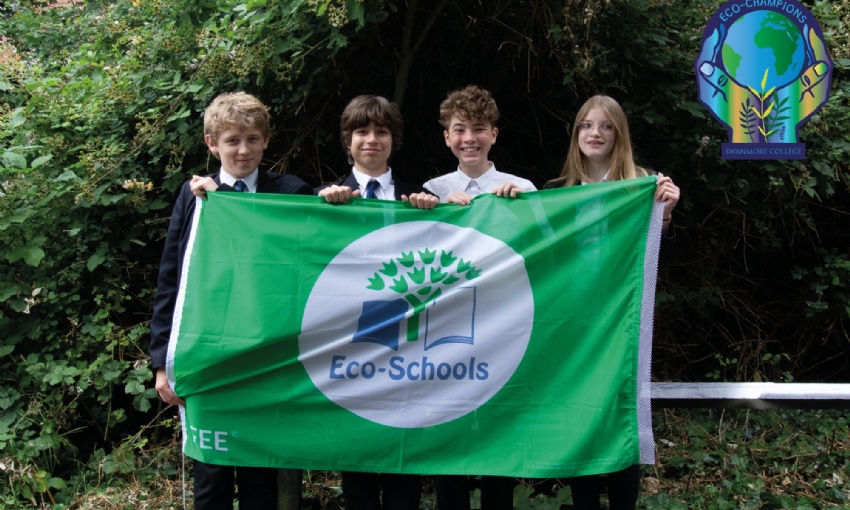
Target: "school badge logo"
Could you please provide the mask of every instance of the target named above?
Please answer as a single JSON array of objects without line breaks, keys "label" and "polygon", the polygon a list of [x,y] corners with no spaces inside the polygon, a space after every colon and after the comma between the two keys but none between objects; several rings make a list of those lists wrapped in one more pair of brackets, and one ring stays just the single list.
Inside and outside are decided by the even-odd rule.
[{"label": "school badge logo", "polygon": [[722,145],[722,159],[771,160],[803,160],[807,154],[805,144],[799,142],[799,127],[828,101],[833,65],[827,52],[821,28],[810,11],[796,0],[732,0],[722,5],[711,18],[703,35],[700,53],[695,63],[699,99],[727,129],[729,142]]},{"label": "school badge logo", "polygon": [[415,222],[387,226],[358,239],[339,253],[321,273],[306,303],[299,342],[299,358],[315,386],[331,401],[370,421],[402,429],[438,425],[466,415],[484,404],[504,386],[521,362],[529,342],[534,316],[534,302],[524,259],[505,243],[476,230],[439,222]]}]

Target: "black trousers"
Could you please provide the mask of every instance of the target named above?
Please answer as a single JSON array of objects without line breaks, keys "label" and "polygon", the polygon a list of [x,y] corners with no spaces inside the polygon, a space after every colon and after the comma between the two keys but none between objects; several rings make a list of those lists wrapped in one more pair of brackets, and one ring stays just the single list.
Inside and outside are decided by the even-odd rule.
[{"label": "black trousers", "polygon": [[[437,503],[438,510],[470,510],[470,477],[465,475],[441,475],[436,477]],[[513,491],[516,481],[512,477],[482,476],[480,485],[481,493],[481,510],[513,510]]]},{"label": "black trousers", "polygon": [[641,474],[640,465],[633,465],[623,470],[605,475],[594,475],[570,478],[569,483],[571,488],[574,506],[574,510],[600,510],[600,496],[606,486],[611,510],[635,510],[640,488]]},{"label": "black trousers", "polygon": [[419,510],[422,486],[421,477],[417,475],[351,472],[342,471],[342,487],[346,510]]},{"label": "black trousers", "polygon": [[234,490],[234,481],[238,489],[239,509],[264,510],[277,510],[277,469],[271,468],[239,467],[214,465],[195,460],[193,464],[194,482],[194,510],[233,510]]}]

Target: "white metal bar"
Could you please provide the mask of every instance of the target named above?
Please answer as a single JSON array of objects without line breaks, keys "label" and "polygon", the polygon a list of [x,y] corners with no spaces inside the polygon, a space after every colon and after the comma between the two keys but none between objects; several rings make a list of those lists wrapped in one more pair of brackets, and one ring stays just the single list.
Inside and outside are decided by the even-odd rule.
[{"label": "white metal bar", "polygon": [[653,407],[705,407],[728,408],[752,408],[756,409],[771,408],[850,408],[850,384],[830,383],[717,383],[652,382],[651,389]]}]

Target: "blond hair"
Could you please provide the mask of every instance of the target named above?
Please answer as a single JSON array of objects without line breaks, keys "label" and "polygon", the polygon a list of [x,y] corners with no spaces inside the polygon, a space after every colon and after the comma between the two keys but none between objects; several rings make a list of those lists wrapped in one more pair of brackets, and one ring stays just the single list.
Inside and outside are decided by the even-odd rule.
[{"label": "blond hair", "polygon": [[204,135],[209,137],[215,142],[219,134],[228,129],[243,130],[253,128],[258,129],[267,140],[271,136],[270,125],[270,116],[267,107],[255,96],[242,92],[219,94],[205,110],[204,115]]},{"label": "blond hair", "polygon": [[590,182],[589,174],[587,168],[587,157],[580,151],[579,144],[580,124],[584,121],[591,109],[598,108],[604,112],[614,126],[616,135],[611,157],[611,164],[608,176],[609,181],[628,179],[645,176],[650,173],[635,164],[627,118],[622,108],[616,100],[608,96],[596,95],[587,100],[578,111],[573,127],[569,151],[560,176],[553,181],[562,182],[563,186],[571,186],[583,182]]}]

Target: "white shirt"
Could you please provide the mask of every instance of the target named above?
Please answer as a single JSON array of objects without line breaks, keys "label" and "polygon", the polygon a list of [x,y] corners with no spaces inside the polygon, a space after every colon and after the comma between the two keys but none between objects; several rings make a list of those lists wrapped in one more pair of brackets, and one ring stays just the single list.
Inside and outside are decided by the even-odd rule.
[{"label": "white shirt", "polygon": [[365,195],[367,185],[370,180],[374,179],[378,181],[379,187],[376,191],[376,198],[384,200],[395,200],[394,185],[392,177],[392,171],[389,167],[385,173],[377,177],[373,177],[360,171],[353,167],[352,168],[352,173],[357,181],[361,193],[361,197]]},{"label": "white shirt", "polygon": [[425,188],[438,196],[441,202],[445,202],[448,195],[455,192],[462,191],[473,197],[485,192],[493,192],[497,186],[505,182],[511,182],[526,191],[536,191],[536,187],[528,180],[496,170],[495,165],[491,166],[485,173],[476,179],[472,179],[458,168],[456,171],[430,180],[424,184]]},{"label": "white shirt", "polygon": [[247,187],[246,192],[255,193],[257,189],[258,173],[258,169],[255,169],[253,173],[242,179],[238,179],[228,173],[224,169],[220,169],[219,178],[221,184],[226,184],[235,188],[235,184],[237,180],[241,180]]}]

